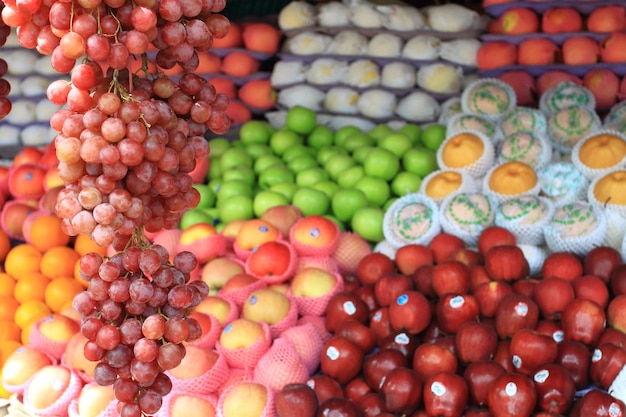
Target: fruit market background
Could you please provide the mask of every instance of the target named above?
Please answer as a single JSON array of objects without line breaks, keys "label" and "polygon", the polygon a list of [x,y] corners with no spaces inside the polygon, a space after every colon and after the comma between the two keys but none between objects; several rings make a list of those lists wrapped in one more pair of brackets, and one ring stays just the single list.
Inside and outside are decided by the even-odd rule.
[{"label": "fruit market background", "polygon": [[0,379],[0,412],[14,417],[199,416],[248,417],[436,417],[622,416],[626,411],[626,210],[626,7],[620,0],[412,2],[374,0],[246,2],[242,1],[4,0],[0,20]]}]

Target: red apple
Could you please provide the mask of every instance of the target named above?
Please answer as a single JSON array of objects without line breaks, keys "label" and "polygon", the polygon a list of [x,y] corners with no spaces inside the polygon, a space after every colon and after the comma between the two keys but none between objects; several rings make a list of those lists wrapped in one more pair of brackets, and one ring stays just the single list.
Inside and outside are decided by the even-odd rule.
[{"label": "red apple", "polygon": [[615,296],[619,295],[626,294],[626,264],[620,264],[613,269],[611,273],[609,282],[612,294]]},{"label": "red apple", "polygon": [[522,41],[519,45],[517,58],[518,64],[523,65],[537,66],[554,64],[558,61],[559,47],[555,42],[547,38],[529,38]]},{"label": "red apple", "polygon": [[588,15],[586,21],[587,28],[590,32],[601,33],[608,33],[626,30],[626,9],[620,5],[608,5],[606,6],[594,7],[593,11]]},{"label": "red apple", "polygon": [[436,296],[433,286],[432,279],[433,279],[434,265],[423,265],[417,269],[414,273],[412,277],[413,284],[415,289],[423,294],[430,299],[434,299]]},{"label": "red apple", "polygon": [[506,228],[498,226],[489,226],[480,233],[477,244],[479,252],[484,256],[492,247],[504,245],[516,245],[516,237]]},{"label": "red apple", "polygon": [[579,258],[574,253],[568,252],[555,252],[548,255],[542,266],[541,274],[543,278],[558,277],[568,281],[572,281],[576,278],[583,275],[583,265]]},{"label": "red apple", "polygon": [[593,352],[589,371],[590,373],[591,382],[600,388],[608,389],[611,385],[622,369],[626,364],[626,350],[612,343],[607,343],[597,347]]},{"label": "red apple", "polygon": [[490,41],[482,44],[477,54],[477,65],[480,70],[488,70],[515,65],[517,62],[518,50],[515,44],[503,41]]},{"label": "red apple", "polygon": [[512,7],[505,12],[489,24],[488,32],[494,34],[502,34],[517,35],[538,32],[539,28],[539,19],[535,11],[526,7]]},{"label": "red apple", "polygon": [[385,405],[385,399],[383,394],[379,392],[370,392],[361,398],[359,401],[355,402],[356,406],[360,410],[363,417],[375,417],[379,416],[381,412],[386,412]]},{"label": "red apple", "polygon": [[388,306],[395,301],[403,292],[413,290],[413,281],[409,276],[396,273],[387,273],[378,279],[374,286],[373,285],[375,298],[379,306],[384,307]]},{"label": "red apple", "polygon": [[535,328],[535,331],[541,334],[548,336],[554,340],[558,343],[563,342],[563,332],[559,321],[553,320],[544,319],[540,320]]},{"label": "red apple", "polygon": [[520,329],[513,335],[509,349],[513,365],[517,372],[527,375],[532,374],[537,367],[547,363],[551,363],[556,359],[558,352],[557,342],[552,337],[539,333],[532,329]]},{"label": "red apple", "polygon": [[529,265],[522,251],[518,246],[512,245],[498,245],[488,250],[484,256],[484,263],[486,271],[490,278],[494,280],[514,281],[528,276],[529,272]]},{"label": "red apple", "polygon": [[531,278],[527,278],[514,281],[511,286],[514,293],[524,295],[530,298],[533,298],[534,288],[539,281],[539,279]]},{"label": "red apple", "polygon": [[468,248],[459,248],[452,253],[448,259],[460,262],[466,266],[470,267],[483,264],[483,259],[482,255],[478,251]]},{"label": "red apple", "polygon": [[457,355],[456,348],[456,337],[453,333],[452,335],[443,335],[434,341],[433,343],[437,344],[450,350],[453,354]]},{"label": "red apple", "polygon": [[485,283],[493,282],[487,273],[483,265],[475,265],[470,268],[470,292],[475,292],[476,288]]},{"label": "red apple", "polygon": [[404,367],[399,367],[390,371],[385,378],[380,391],[384,396],[385,410],[402,414],[406,414],[415,410],[421,404],[423,383],[418,373],[411,369]]},{"label": "red apple", "polygon": [[626,52],[625,48],[626,40],[626,34],[619,32],[613,32],[608,37],[601,41],[601,57],[603,62],[608,63],[626,62]]},{"label": "red apple", "polygon": [[551,277],[538,281],[533,290],[532,298],[536,302],[543,317],[549,319],[558,319],[564,309],[575,297],[575,292],[570,282],[558,277]]},{"label": "red apple", "polygon": [[[438,264],[434,267],[432,281],[433,288],[437,296],[440,297],[444,295],[453,293],[458,294],[465,294],[469,292],[470,284],[470,270],[468,266],[463,263],[456,260],[447,260]],[[466,250],[465,248],[460,250]]]},{"label": "red apple", "polygon": [[605,343],[612,343],[623,348],[626,348],[626,334],[620,331],[610,327],[606,327],[603,331],[597,343],[598,347]]},{"label": "red apple", "polygon": [[504,281],[493,281],[479,285],[473,292],[479,306],[481,317],[490,318],[494,317],[497,307],[502,299],[507,295],[513,293],[511,285]]},{"label": "red apple", "polygon": [[618,95],[620,87],[620,78],[611,70],[607,68],[594,68],[587,72],[583,78],[583,84],[587,89],[591,91],[595,98],[596,104],[596,109],[610,109],[618,100]]},{"label": "red apple", "polygon": [[435,263],[439,263],[445,261],[455,250],[466,246],[463,240],[456,236],[448,233],[440,233],[432,239],[428,246],[432,252],[434,259]]},{"label": "red apple", "polygon": [[575,298],[584,299],[588,299],[595,302],[603,308],[607,307],[609,300],[609,291],[604,281],[595,275],[584,275],[574,279],[571,283],[572,287],[574,290]]},{"label": "red apple", "polygon": [[340,323],[335,332],[335,336],[343,336],[360,348],[364,354],[371,352],[376,345],[376,335],[372,329],[359,321],[352,319],[346,319]]},{"label": "red apple", "polygon": [[511,70],[503,73],[496,78],[508,84],[515,91],[518,106],[532,106],[536,105],[538,98],[535,79],[532,74],[524,70]]},{"label": "red apple", "polygon": [[355,403],[366,394],[373,391],[362,376],[357,376],[345,385],[344,389],[344,395]]},{"label": "red apple", "polygon": [[358,295],[344,291],[341,291],[334,294],[329,301],[326,310],[326,315],[325,326],[328,331],[333,332],[337,329],[340,323],[345,320],[351,318],[363,323],[365,323],[369,318],[369,308],[367,305]]},{"label": "red apple", "polygon": [[338,398],[345,397],[341,385],[333,378],[324,374],[319,373],[312,376],[307,380],[306,384],[315,391],[318,401],[318,405],[330,398]]},{"label": "red apple", "polygon": [[537,404],[539,409],[547,412],[565,414],[570,408],[573,402],[576,391],[575,383],[568,370],[561,365],[553,363],[550,363],[539,367],[534,373],[533,379],[537,395]]},{"label": "red apple", "polygon": [[555,7],[546,11],[542,16],[542,23],[541,27],[543,32],[552,34],[556,33],[579,32],[583,29],[583,20],[579,12],[574,7]]},{"label": "red apple", "polygon": [[379,350],[366,357],[363,363],[363,375],[365,380],[372,390],[377,391],[379,390],[383,379],[391,370],[401,366],[406,367],[408,363],[405,356],[397,349],[388,348]]},{"label": "red apple", "polygon": [[490,386],[497,377],[508,372],[499,363],[492,360],[482,360],[468,364],[463,373],[463,376],[468,383],[470,397],[471,403],[479,405],[487,405],[487,397]]},{"label": "red apple", "polygon": [[343,290],[350,293],[356,293],[357,290],[363,286],[359,280],[356,276],[356,275],[349,274],[345,274],[344,276],[343,274],[344,280],[344,286]]},{"label": "red apple", "polygon": [[487,400],[487,404],[494,417],[509,417],[513,416],[524,417],[530,417],[535,407],[537,399],[537,394],[532,380],[528,376],[517,373],[507,373],[497,377],[494,381],[489,390]]},{"label": "red apple", "polygon": [[609,417],[626,415],[626,406],[623,402],[604,391],[597,389],[592,389],[586,392],[585,392],[583,396],[575,402],[569,414],[569,417],[585,417],[589,416],[600,417]]},{"label": "red apple", "polygon": [[331,416],[352,417],[361,417],[362,415],[356,404],[346,398],[331,397],[320,404],[318,410],[317,417]]},{"label": "red apple", "polygon": [[580,341],[590,346],[595,344],[599,338],[604,328],[607,321],[607,317],[603,309],[593,301],[584,299],[575,299],[564,310],[561,317],[561,322],[564,334],[564,339],[569,340]]},{"label": "red apple", "polygon": [[621,294],[616,296],[610,301],[606,310],[607,325],[626,334],[626,311],[624,310],[626,305],[626,294]]},{"label": "red apple", "polygon": [[355,344],[345,337],[341,336],[334,336],[323,346],[320,365],[323,373],[335,379],[341,384],[346,383],[358,374],[360,370],[364,355],[362,350]]},{"label": "red apple", "polygon": [[504,297],[501,301],[496,310],[495,317],[495,328],[500,338],[511,338],[519,329],[534,329],[538,323],[539,317],[539,310],[537,304],[529,297],[519,294],[513,293]]},{"label": "red apple", "polygon": [[374,285],[378,279],[384,275],[395,271],[395,265],[392,259],[383,253],[373,252],[368,254],[362,258],[357,267],[357,277],[363,285]]},{"label": "red apple", "polygon": [[469,395],[467,383],[463,377],[457,374],[448,372],[442,372],[427,379],[424,383],[423,401],[426,412],[429,416],[446,417],[456,417],[461,415],[463,411],[467,406],[469,401]]},{"label": "red apple", "polygon": [[389,306],[389,313],[391,328],[397,330],[405,330],[413,334],[419,334],[429,325],[432,315],[430,304],[428,300],[422,293],[415,291],[405,291],[397,297],[395,301]]},{"label": "red apple", "polygon": [[438,300],[436,307],[436,314],[439,325],[443,332],[449,334],[455,334],[464,322],[470,321],[474,321],[478,318],[480,311],[476,298],[470,294],[446,294]]},{"label": "red apple", "polygon": [[290,416],[297,417],[316,417],[318,406],[318,400],[314,390],[304,383],[291,383],[284,386],[281,390],[276,392],[274,399],[276,417],[286,417]]},{"label": "red apple", "polygon": [[595,39],[583,36],[574,36],[565,40],[561,47],[563,63],[566,65],[586,65],[595,64],[598,62],[600,55],[600,47],[598,43]]},{"label": "red apple", "polygon": [[434,262],[434,257],[430,248],[426,245],[414,244],[408,244],[401,247],[396,251],[394,259],[396,266],[401,273],[405,275],[412,275],[420,266],[427,265],[432,265]]},{"label": "red apple", "polygon": [[447,348],[437,343],[424,343],[418,346],[413,357],[412,367],[423,380],[427,380],[429,378],[442,372],[455,373],[458,367],[458,361],[456,356]]},{"label": "red apple", "polygon": [[406,331],[400,331],[398,332],[394,332],[389,335],[379,342],[378,349],[388,348],[397,349],[407,358],[407,362],[410,363],[413,359],[414,353],[416,349],[420,344],[421,341],[419,337]]},{"label": "red apple", "polygon": [[496,351],[498,343],[498,336],[493,326],[482,322],[474,321],[467,321],[460,326],[455,336],[455,350],[461,363],[467,364],[472,362],[491,359]]},{"label": "red apple", "polygon": [[493,360],[502,366],[507,372],[507,373],[511,373],[515,371],[512,363],[510,351],[510,339],[501,339],[498,344],[498,347],[494,356]]},{"label": "red apple", "polygon": [[556,363],[561,365],[568,370],[574,381],[577,390],[581,390],[588,387],[590,379],[589,370],[592,355],[590,348],[580,342],[577,342],[564,340],[558,344],[558,353],[555,362]]},{"label": "red apple", "polygon": [[463,414],[462,417],[493,417],[492,413],[490,412],[486,406],[471,406],[467,408],[466,409]]},{"label": "red apple", "polygon": [[389,307],[382,307],[373,312],[370,320],[369,325],[376,335],[377,340],[378,344],[379,342],[392,333],[391,325],[389,319]]},{"label": "red apple", "polygon": [[371,313],[380,307],[377,301],[374,289],[372,286],[362,286],[362,285],[354,290],[354,294],[358,296],[368,307],[368,311]]}]

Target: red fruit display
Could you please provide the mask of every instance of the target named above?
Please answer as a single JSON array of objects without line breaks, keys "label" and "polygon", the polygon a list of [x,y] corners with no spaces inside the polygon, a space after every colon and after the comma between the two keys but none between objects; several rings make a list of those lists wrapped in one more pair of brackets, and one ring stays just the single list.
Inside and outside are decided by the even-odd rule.
[{"label": "red fruit display", "polygon": [[484,229],[479,236],[478,242],[477,244],[479,252],[484,256],[492,247],[504,245],[513,245],[517,244],[515,236],[508,229],[497,226],[491,226]]},{"label": "red fruit display", "polygon": [[568,281],[572,281],[576,278],[583,275],[583,265],[579,258],[575,254],[567,252],[556,252],[549,255],[545,260],[542,266],[541,274],[544,278],[553,277],[561,278]]},{"label": "red fruit display", "polygon": [[424,295],[416,291],[405,291],[397,297],[395,301],[389,306],[389,314],[391,327],[396,330],[405,330],[413,334],[418,334],[427,328],[430,323],[432,314],[430,303]]},{"label": "red fruit display", "polygon": [[321,359],[321,369],[324,374],[332,377],[342,384],[346,383],[356,376],[360,370],[364,355],[363,351],[355,344],[345,337],[341,336],[333,336],[323,347]]},{"label": "red fruit display", "polygon": [[487,402],[489,409],[494,417],[508,417],[513,416],[526,417],[530,417],[535,407],[537,399],[537,393],[531,378],[525,375],[517,373],[508,373],[498,376],[491,386],[488,393]]},{"label": "red fruit display", "polygon": [[[438,297],[448,294],[464,294],[469,292],[470,286],[470,270],[467,265],[457,260],[447,260],[436,265],[433,270],[432,282],[433,290]],[[460,250],[466,250],[464,248]]]},{"label": "red fruit display", "polygon": [[558,346],[556,341],[550,336],[538,332],[533,329],[524,328],[517,331],[512,336],[509,350],[513,366],[517,372],[527,375],[531,375],[536,368],[544,364],[553,362],[557,358],[558,350]]},{"label": "red fruit display", "polygon": [[604,311],[599,305],[592,301],[583,299],[575,299],[564,310],[561,317],[561,323],[565,340],[579,341],[591,346],[595,344],[599,338],[604,328],[607,319]]},{"label": "red fruit display", "polygon": [[371,285],[375,284],[377,280],[387,273],[391,273],[395,271],[395,263],[387,256],[378,252],[374,252],[362,258],[357,267],[357,276],[360,282],[364,285]]},{"label": "red fruit display", "polygon": [[452,417],[461,415],[463,411],[467,406],[469,401],[469,395],[467,382],[462,376],[452,373],[446,372],[442,372],[427,379],[424,384],[423,402],[427,415],[431,416]]},{"label": "red fruit display", "polygon": [[484,263],[486,271],[490,278],[494,280],[514,281],[528,276],[529,272],[529,265],[522,251],[518,246],[512,245],[500,245],[491,248],[484,256]]},{"label": "red fruit display", "polygon": [[539,309],[536,303],[528,297],[520,294],[513,293],[504,297],[499,304],[495,314],[495,328],[500,338],[511,338],[519,329],[534,329],[539,321]]}]

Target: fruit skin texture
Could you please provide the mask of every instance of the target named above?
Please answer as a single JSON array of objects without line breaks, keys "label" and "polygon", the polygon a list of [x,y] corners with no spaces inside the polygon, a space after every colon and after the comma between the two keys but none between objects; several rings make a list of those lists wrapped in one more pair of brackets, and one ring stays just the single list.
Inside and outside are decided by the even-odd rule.
[{"label": "fruit skin texture", "polygon": [[508,229],[498,226],[491,226],[484,229],[479,236],[477,245],[480,253],[484,256],[492,247],[503,245],[516,245],[516,237]]},{"label": "fruit skin texture", "polygon": [[323,373],[333,377],[341,384],[345,384],[357,375],[360,370],[364,355],[361,349],[345,337],[339,336],[333,336],[323,347],[321,361],[321,369]]},{"label": "fruit skin texture", "polygon": [[549,255],[545,260],[542,266],[541,275],[545,278],[555,276],[570,281],[582,275],[583,273],[583,265],[579,259],[575,254],[567,252],[556,252]]},{"label": "fruit skin texture", "polygon": [[529,417],[534,410],[537,398],[537,394],[532,381],[528,376],[517,373],[507,373],[496,378],[491,387],[488,393],[487,403],[490,411],[496,417],[514,416],[525,417]]},{"label": "fruit skin texture", "polygon": [[484,263],[487,274],[494,280],[514,281],[528,276],[530,270],[529,265],[522,251],[518,246],[510,245],[501,245],[490,248],[485,255]]},{"label": "fruit skin texture", "polygon": [[314,390],[304,383],[292,383],[284,386],[275,396],[275,409],[277,417],[315,417],[318,407],[318,401]]}]

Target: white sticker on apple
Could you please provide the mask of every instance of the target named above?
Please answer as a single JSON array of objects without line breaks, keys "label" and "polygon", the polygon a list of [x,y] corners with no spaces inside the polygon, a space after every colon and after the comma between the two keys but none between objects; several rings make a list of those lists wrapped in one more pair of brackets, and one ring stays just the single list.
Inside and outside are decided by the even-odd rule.
[{"label": "white sticker on apple", "polygon": [[518,369],[522,366],[522,362],[521,358],[517,355],[513,355],[512,358],[512,363],[514,367]]},{"label": "white sticker on apple", "polygon": [[396,335],[394,339],[395,342],[401,345],[407,345],[410,341],[410,340],[407,334],[403,332]]},{"label": "white sticker on apple", "polygon": [[516,314],[522,317],[525,317],[528,313],[528,305],[524,302],[520,302],[515,306],[515,310]]},{"label": "white sticker on apple", "polygon": [[558,343],[562,342],[564,339],[564,333],[562,330],[558,330],[553,333],[553,340],[554,340]]},{"label": "white sticker on apple", "polygon": [[320,230],[316,227],[317,228],[313,228],[310,232],[310,236],[314,238],[316,238],[320,236]]},{"label": "white sticker on apple", "polygon": [[344,301],[343,307],[344,311],[349,315],[351,315],[355,314],[356,310],[356,308],[355,304],[351,301],[346,301],[345,303]]},{"label": "white sticker on apple", "polygon": [[601,350],[599,349],[595,349],[592,355],[592,362],[597,362],[602,359],[602,357],[603,355]]},{"label": "white sticker on apple", "polygon": [[249,300],[248,303],[250,305],[255,305],[257,303],[257,299],[256,295],[252,295]]},{"label": "white sticker on apple", "polygon": [[549,376],[549,370],[545,369],[538,371],[534,376],[534,380],[538,383],[544,383],[547,379]]},{"label": "white sticker on apple", "polygon": [[63,381],[57,379],[53,379],[51,382],[51,385],[54,390],[59,392],[64,390],[65,389],[65,385]]},{"label": "white sticker on apple", "polygon": [[373,321],[377,322],[381,320],[382,316],[382,312],[381,311],[377,311],[372,318],[372,322]]},{"label": "white sticker on apple", "polygon": [[459,308],[463,305],[465,301],[463,296],[461,294],[450,299],[449,303],[450,307],[455,308]]},{"label": "white sticker on apple", "polygon": [[516,395],[517,391],[517,387],[515,383],[511,381],[512,382],[508,382],[505,387],[505,394],[509,396],[513,396]]},{"label": "white sticker on apple", "polygon": [[340,355],[338,350],[336,347],[332,346],[330,346],[326,351],[326,353],[327,357],[331,360],[335,360],[339,358]]},{"label": "white sticker on apple", "polygon": [[622,414],[620,406],[616,403],[614,402],[610,404],[609,408],[608,413],[610,417],[622,417]]},{"label": "white sticker on apple", "polygon": [[436,396],[442,396],[446,393],[446,389],[444,385],[441,383],[437,381],[436,381],[431,384],[431,392]]}]

